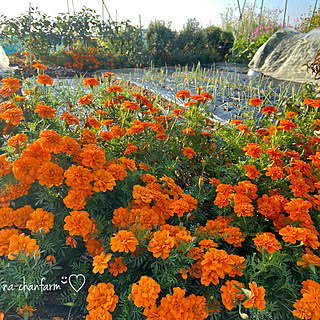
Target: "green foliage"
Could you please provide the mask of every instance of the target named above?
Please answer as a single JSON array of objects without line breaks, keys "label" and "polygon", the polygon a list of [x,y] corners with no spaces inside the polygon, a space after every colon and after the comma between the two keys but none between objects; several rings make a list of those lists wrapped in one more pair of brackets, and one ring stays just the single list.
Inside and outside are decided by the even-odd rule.
[{"label": "green foliage", "polygon": [[231,53],[229,57],[229,61],[240,63],[248,63],[251,61],[255,54],[258,50],[269,38],[270,37],[265,34],[263,36],[259,37],[259,39],[255,41],[251,41],[248,39],[242,36],[235,40]]}]

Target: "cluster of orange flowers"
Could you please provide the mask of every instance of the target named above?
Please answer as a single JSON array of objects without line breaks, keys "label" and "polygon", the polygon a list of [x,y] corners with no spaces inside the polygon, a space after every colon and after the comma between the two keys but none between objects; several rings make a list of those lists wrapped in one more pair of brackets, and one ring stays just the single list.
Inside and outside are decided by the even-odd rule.
[{"label": "cluster of orange flowers", "polygon": [[[71,63],[70,61],[64,63],[64,67],[77,69],[81,71],[84,70],[95,70],[104,65],[105,65],[113,69],[115,65],[113,61],[110,57],[116,57],[110,53],[108,54],[99,52],[98,48],[94,47],[89,47],[86,53],[82,53],[74,48],[70,48],[70,50],[64,50],[63,52],[67,58],[71,59]],[[57,58],[57,63],[59,63],[59,58]]]},{"label": "cluster of orange flowers", "polygon": [[134,301],[135,305],[139,307],[141,306],[145,308],[144,313],[148,320],[157,319],[168,319],[172,320],[177,319],[185,319],[202,320],[206,319],[209,315],[205,297],[192,294],[186,297],[185,296],[186,290],[178,287],[173,288],[173,295],[168,294],[161,299],[159,307],[155,304],[155,300],[156,300],[160,291],[160,287],[152,278],[146,277],[141,277],[138,285],[133,284],[130,297]]},{"label": "cluster of orange flowers", "polygon": [[[7,256],[11,259],[15,259],[15,255],[24,254],[28,256],[38,253],[39,247],[36,243],[36,240],[31,238],[20,231],[19,229],[29,229],[30,231],[44,234],[48,233],[53,227],[54,218],[54,214],[43,210],[44,209],[39,208],[35,210],[29,205],[25,205],[25,206],[15,210],[8,207],[0,208],[0,231],[0,256]],[[16,228],[12,228],[14,224]]]},{"label": "cluster of orange flowers", "polygon": [[88,305],[87,306],[87,310],[89,310],[89,315],[86,316],[86,320],[94,320],[98,319],[105,320],[111,320],[112,316],[110,312],[114,311],[119,299],[114,290],[114,285],[110,283],[106,284],[107,283],[99,283],[95,286],[94,284],[90,286],[87,298]]},{"label": "cluster of orange flowers", "polygon": [[257,198],[257,186],[249,181],[245,180],[238,183],[238,185],[234,186],[223,184],[219,184],[217,188],[217,195],[214,204],[221,208],[230,204],[232,205],[237,216],[253,216],[254,208],[251,201]]},{"label": "cluster of orange flowers", "polygon": [[301,319],[320,319],[320,285],[316,282],[312,280],[307,280],[301,283],[303,287],[301,290],[302,295],[302,299],[295,301],[297,302],[293,305],[295,309],[293,312],[293,315]]}]

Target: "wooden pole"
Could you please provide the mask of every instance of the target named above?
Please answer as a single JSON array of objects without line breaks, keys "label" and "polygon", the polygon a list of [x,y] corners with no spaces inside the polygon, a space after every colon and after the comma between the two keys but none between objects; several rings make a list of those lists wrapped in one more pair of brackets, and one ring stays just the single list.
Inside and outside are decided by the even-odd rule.
[{"label": "wooden pole", "polygon": [[253,2],[250,20],[249,22],[248,35],[249,36],[251,30],[253,17],[256,3],[256,0],[253,0]]},{"label": "wooden pole", "polygon": [[29,2],[29,21],[30,25],[29,34],[29,59],[30,69],[32,66],[32,51],[31,42],[32,44],[31,39],[32,41],[31,36],[32,21],[31,10],[31,2]]},{"label": "wooden pole", "polygon": [[109,11],[104,2],[104,0],[102,0],[102,3],[108,14],[110,20],[112,21],[112,18]]},{"label": "wooden pole", "polygon": [[283,27],[285,27],[286,23],[286,16],[287,8],[288,0],[286,0],[285,3],[284,15],[283,20]]},{"label": "wooden pole", "polygon": [[67,0],[67,5],[68,15],[70,15],[69,2],[69,0]]},{"label": "wooden pole", "polygon": [[261,22],[263,10],[264,4],[264,0],[262,0],[261,5],[260,11],[259,24],[260,27],[261,23]]},{"label": "wooden pole", "polygon": [[74,1],[72,0],[73,11],[73,15],[75,15],[75,12]]}]

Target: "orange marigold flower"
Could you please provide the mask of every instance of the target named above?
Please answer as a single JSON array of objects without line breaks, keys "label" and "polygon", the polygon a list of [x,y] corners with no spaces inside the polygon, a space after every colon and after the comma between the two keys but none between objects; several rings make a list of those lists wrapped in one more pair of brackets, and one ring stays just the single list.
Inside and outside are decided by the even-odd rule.
[{"label": "orange marigold flower", "polygon": [[36,243],[36,239],[30,239],[30,236],[25,236],[24,232],[21,234],[15,234],[11,236],[9,240],[10,240],[9,249],[8,248],[9,253],[8,257],[11,261],[12,260],[16,259],[16,255],[20,253],[24,255],[30,256],[31,254],[35,254],[39,251],[39,247]]},{"label": "orange marigold flower", "polygon": [[82,164],[86,166],[91,167],[95,170],[96,170],[100,168],[105,164],[106,160],[105,155],[105,151],[99,146],[95,144],[86,144],[82,149],[80,153],[80,157],[82,158]]},{"label": "orange marigold flower", "polygon": [[234,188],[230,185],[226,184],[219,184],[217,188],[217,194],[214,204],[218,206],[219,209],[230,204],[231,196],[234,192]]},{"label": "orange marigold flower", "polygon": [[49,266],[51,266],[56,263],[56,258],[53,256],[52,255],[48,255],[45,260],[48,262],[50,262]]},{"label": "orange marigold flower", "polygon": [[91,285],[89,289],[88,294],[86,301],[88,302],[87,310],[97,309],[102,308],[104,312],[110,311],[113,312],[119,299],[114,290],[114,285],[110,283],[106,284],[107,283],[98,283],[97,286],[93,285]]},{"label": "orange marigold flower", "polygon": [[1,94],[4,98],[9,96],[13,93],[17,91],[21,88],[20,80],[16,78],[11,77],[1,78],[2,84],[0,91],[0,96]]},{"label": "orange marigold flower", "polygon": [[246,171],[246,176],[247,176],[251,179],[260,178],[260,171],[257,170],[255,165],[244,165],[243,167],[247,172]]},{"label": "orange marigold flower", "polygon": [[319,319],[320,311],[319,303],[320,289],[320,285],[316,282],[308,279],[308,280],[302,282],[303,289],[301,289],[302,297],[300,300],[296,300],[296,303],[293,305],[296,310],[292,312],[295,317],[302,319],[312,319],[314,320]]},{"label": "orange marigold flower", "polygon": [[244,134],[249,135],[250,135],[250,132],[247,125],[241,124],[239,125],[237,125],[236,128],[238,130],[241,132],[244,132]]},{"label": "orange marigold flower", "polygon": [[173,288],[173,295],[171,295],[167,294],[166,297],[161,298],[161,305],[160,303],[159,311],[160,319],[190,319],[189,314],[189,306],[188,301],[185,297],[185,294],[186,290],[178,287],[174,287],[176,288]]},{"label": "orange marigold flower", "polygon": [[188,127],[188,128],[183,129],[183,133],[186,134],[188,134],[192,136],[196,136],[195,135],[194,131],[192,127]]},{"label": "orange marigold flower", "polygon": [[53,79],[48,75],[42,74],[38,74],[40,75],[37,75],[38,80],[36,81],[40,84],[45,85],[53,85]]},{"label": "orange marigold flower", "polygon": [[63,172],[64,172],[63,168],[62,168],[56,164],[48,161],[49,162],[46,162],[38,169],[37,174],[37,179],[39,180],[39,184],[41,185],[45,185],[48,187],[52,187],[53,185],[58,186],[62,184],[63,182]]},{"label": "orange marigold flower", "polygon": [[159,284],[154,280],[151,278],[146,276],[142,276],[137,285],[136,283],[132,284],[131,297],[131,298],[136,306],[145,308],[150,307],[155,304],[158,297],[161,289]]},{"label": "orange marigold flower", "polygon": [[121,137],[125,135],[126,132],[125,128],[123,128],[119,126],[115,125],[117,126],[111,126],[110,129],[113,135],[113,137],[116,137],[120,139]]},{"label": "orange marigold flower", "polygon": [[101,168],[93,172],[93,179],[95,182],[94,181],[93,191],[98,192],[106,192],[106,190],[108,190],[112,191],[114,186],[116,185],[115,179],[112,174],[105,169]]},{"label": "orange marigold flower", "polygon": [[249,101],[249,105],[258,106],[262,104],[262,100],[259,98],[251,98]]},{"label": "orange marigold flower", "polygon": [[127,266],[122,263],[122,261],[123,257],[116,257],[114,258],[115,262],[110,262],[110,267],[109,272],[115,277],[120,273],[127,271]]},{"label": "orange marigold flower", "polygon": [[136,250],[136,246],[139,244],[138,240],[134,236],[133,232],[124,230],[120,230],[117,234],[113,234],[113,238],[112,236],[110,240],[111,245],[111,249],[113,252],[117,252],[117,251],[121,252],[125,251],[127,254],[130,250],[130,252],[134,252]]},{"label": "orange marigold flower", "polygon": [[94,88],[92,87],[97,86],[101,83],[95,78],[86,78],[83,83],[84,87],[86,87],[90,86],[90,88]]},{"label": "orange marigold flower", "polygon": [[255,159],[258,157],[260,158],[263,152],[263,150],[261,146],[255,143],[247,143],[247,144],[244,148],[243,146],[243,151],[247,152],[244,154],[250,156]]},{"label": "orange marigold flower", "polygon": [[33,65],[31,66],[35,68],[36,69],[41,70],[45,70],[48,68],[46,66],[38,62],[37,62]]},{"label": "orange marigold flower", "polygon": [[184,147],[183,154],[185,154],[189,160],[190,159],[194,156],[192,155],[196,155],[196,153],[193,148],[188,147]]},{"label": "orange marigold flower", "polygon": [[36,311],[37,311],[37,309],[32,307],[31,305],[28,306],[27,302],[23,307],[18,310],[18,314],[19,314],[24,318],[26,313],[29,317],[33,316],[33,312]]},{"label": "orange marigold flower", "polygon": [[106,77],[110,77],[115,76],[115,74],[110,72],[105,72],[104,76]]},{"label": "orange marigold flower", "polygon": [[0,256],[7,256],[9,255],[9,251],[10,237],[14,235],[18,235],[22,233],[17,229],[13,228],[4,228],[0,230]]},{"label": "orange marigold flower", "polygon": [[146,164],[142,162],[141,164],[140,162],[138,166],[143,170],[146,171],[150,169],[150,167]]},{"label": "orange marigold flower", "polygon": [[272,181],[273,180],[277,180],[278,178],[283,179],[285,177],[283,172],[282,168],[278,167],[267,167],[267,171],[265,175],[267,176],[271,176]]},{"label": "orange marigold flower", "polygon": [[271,219],[276,219],[280,213],[283,210],[283,206],[286,200],[281,196],[277,196],[277,195],[269,197],[268,195],[264,194],[262,197],[257,200],[257,212],[263,214],[266,218]]},{"label": "orange marigold flower", "polygon": [[114,92],[117,93],[121,93],[123,91],[123,87],[117,85],[113,85],[113,86],[108,87],[107,92],[110,93]]},{"label": "orange marigold flower", "polygon": [[315,108],[319,108],[320,106],[320,99],[314,99],[306,98],[303,102],[302,104],[306,104]]},{"label": "orange marigold flower", "polygon": [[220,180],[213,177],[214,178],[209,178],[209,184],[213,184],[213,185],[217,186],[222,183],[221,182]]},{"label": "orange marigold flower", "polygon": [[143,182],[148,183],[156,182],[157,180],[157,178],[150,174],[145,174],[141,177],[140,178]]},{"label": "orange marigold flower", "polygon": [[69,215],[65,217],[64,222],[65,222],[64,229],[68,231],[71,236],[77,235],[81,236],[85,239],[87,239],[91,232],[93,228],[93,223],[91,219],[89,217],[89,213],[85,211],[72,211]]},{"label": "orange marigold flower", "polygon": [[298,113],[294,112],[287,112],[285,115],[286,118],[290,118],[296,115],[298,115]]},{"label": "orange marigold flower", "polygon": [[115,180],[123,180],[126,176],[127,178],[127,172],[126,172],[124,167],[118,164],[113,163],[104,166],[108,171],[109,172],[111,173]]},{"label": "orange marigold flower", "polygon": [[122,105],[123,106],[125,107],[125,110],[132,110],[132,111],[136,110],[140,110],[140,107],[138,103],[133,101],[127,100],[123,102]]},{"label": "orange marigold flower", "polygon": [[80,144],[95,144],[97,140],[95,133],[90,130],[86,129],[84,129],[81,134],[81,139],[79,140]]},{"label": "orange marigold flower", "polygon": [[90,117],[89,115],[88,119],[88,123],[89,127],[93,127],[97,129],[100,129],[101,126],[99,121],[93,117]]},{"label": "orange marigold flower", "polygon": [[30,184],[34,182],[36,178],[37,174],[37,172],[40,166],[40,162],[38,159],[31,157],[20,157],[20,158],[16,160],[13,164],[12,171],[16,179],[25,184]]},{"label": "orange marigold flower", "polygon": [[111,141],[113,138],[114,137],[112,132],[108,131],[100,131],[98,135],[104,140],[107,141]]},{"label": "orange marigold flower", "polygon": [[19,124],[22,121],[20,120],[25,120],[25,117],[23,116],[23,112],[21,108],[15,107],[11,107],[13,108],[8,109],[2,113],[0,113],[0,118],[6,121],[7,124],[10,125],[14,126]]},{"label": "orange marigold flower", "polygon": [[40,137],[38,141],[40,141],[42,148],[51,152],[55,153],[59,153],[63,147],[63,141],[60,134],[58,134],[55,130],[51,129],[52,130],[44,130],[40,133],[39,137]]},{"label": "orange marigold flower", "polygon": [[37,103],[37,106],[36,104],[34,112],[39,114],[39,116],[45,118],[49,118],[53,119],[54,118],[57,111],[53,108],[49,106],[45,105],[41,103]]},{"label": "orange marigold flower", "polygon": [[5,175],[6,175],[11,172],[12,163],[11,162],[6,160],[6,155],[0,155],[0,178]]},{"label": "orange marigold flower", "polygon": [[310,270],[313,267],[320,267],[320,257],[319,257],[312,252],[309,248],[306,248],[306,253],[303,254],[301,260],[300,258],[297,262],[297,265]]},{"label": "orange marigold flower", "polygon": [[80,210],[84,208],[85,207],[87,198],[91,195],[91,185],[86,189],[82,189],[76,188],[78,189],[71,188],[68,193],[68,194],[63,200],[63,201],[67,208],[69,208],[75,210]]},{"label": "orange marigold flower", "polygon": [[303,242],[304,246],[309,246],[314,249],[318,248],[320,244],[317,235],[306,228],[296,227],[290,226],[292,225],[286,225],[288,226],[281,228],[278,233],[282,236],[284,241],[293,243],[294,244],[298,241]]},{"label": "orange marigold flower", "polygon": [[241,288],[243,288],[243,284],[235,280],[226,280],[225,285],[221,286],[221,290],[222,294],[221,295],[222,301],[224,305],[228,310],[232,310],[234,308],[235,304],[241,300],[244,300],[244,295],[242,291],[241,292]]},{"label": "orange marigold flower", "polygon": [[64,136],[62,139],[63,143],[62,145],[61,152],[67,153],[67,154],[71,155],[75,155],[79,153],[80,146],[76,140],[68,136]]},{"label": "orange marigold flower", "polygon": [[241,120],[231,120],[231,125],[239,125],[243,123],[243,121]]},{"label": "orange marigold flower", "polygon": [[54,220],[54,214],[50,212],[45,211],[41,208],[37,208],[34,212],[30,214],[30,219],[27,221],[26,228],[32,231],[33,232],[42,232],[46,234],[53,228]]},{"label": "orange marigold flower", "polygon": [[122,164],[125,168],[126,170],[127,168],[131,171],[135,170],[136,168],[137,170],[134,159],[129,159],[125,157],[120,157],[119,159],[122,163]]},{"label": "orange marigold flower", "polygon": [[237,265],[240,263],[239,269],[240,269],[243,263],[244,258],[234,255],[229,256],[225,250],[220,250],[212,248],[205,253],[201,262],[201,271],[202,269],[201,284],[208,286],[211,282],[216,286],[219,282],[219,278],[224,279],[227,274],[231,276],[235,276],[237,274],[242,275],[241,271],[237,270]]},{"label": "orange marigold flower", "polygon": [[67,183],[65,184],[74,188],[81,188],[81,187],[89,185],[93,178],[90,170],[81,166],[77,166],[73,165],[67,169],[64,174],[64,176],[66,179],[65,183]]},{"label": "orange marigold flower", "polygon": [[280,123],[277,128],[278,130],[282,130],[281,129],[287,132],[291,132],[289,131],[292,130],[295,132],[295,128],[297,128],[297,124],[296,124],[289,120],[284,119],[280,119]]},{"label": "orange marigold flower", "polygon": [[15,226],[21,229],[25,229],[28,221],[29,220],[31,219],[31,215],[35,210],[29,205],[25,205],[25,206],[15,210],[14,213],[15,218],[14,223]]},{"label": "orange marigold flower", "polygon": [[27,142],[28,139],[26,134],[22,133],[20,133],[8,139],[8,145],[13,147],[16,148],[22,148],[20,147],[24,146],[25,142]]},{"label": "orange marigold flower", "polygon": [[176,97],[178,98],[185,99],[189,99],[190,97],[190,91],[186,90],[179,90],[178,92],[177,90]]},{"label": "orange marigold flower", "polygon": [[209,92],[201,92],[203,93],[199,94],[205,98],[205,100],[207,100],[211,99],[212,101],[213,97]]},{"label": "orange marigold flower", "polygon": [[132,143],[130,142],[128,142],[127,145],[127,147],[124,153],[125,155],[133,153],[137,153],[137,151],[138,147]]},{"label": "orange marigold flower", "polygon": [[182,109],[174,109],[172,112],[172,114],[174,117],[178,117],[179,115],[182,116],[184,112],[184,110]]},{"label": "orange marigold flower", "polygon": [[23,157],[28,158],[34,158],[41,162],[46,162],[50,161],[52,156],[51,155],[49,150],[44,149],[39,141],[34,141],[33,143],[28,145],[23,151]]},{"label": "orange marigold flower", "polygon": [[148,251],[152,252],[154,257],[159,258],[161,254],[162,259],[167,259],[174,245],[174,238],[170,236],[169,231],[165,230],[161,231],[156,231],[153,235],[153,236],[148,245]]},{"label": "orange marigold flower", "polygon": [[257,234],[255,238],[253,240],[258,250],[261,254],[263,254],[262,247],[266,250],[271,254],[276,250],[280,250],[282,247],[280,243],[277,240],[274,234],[269,232],[265,232],[261,234]]},{"label": "orange marigold flower", "polygon": [[0,208],[0,228],[7,227],[11,227],[13,224],[15,220],[15,217],[14,212],[12,208]]},{"label": "orange marigold flower", "polygon": [[308,201],[304,200],[300,198],[294,198],[290,200],[292,201],[287,202],[284,207],[285,211],[290,215],[290,219],[294,220],[292,221],[296,221],[298,220],[303,222],[312,223],[311,218],[308,212],[312,208],[312,204]]},{"label": "orange marigold flower", "polygon": [[66,120],[68,125],[74,125],[72,124],[78,125],[79,123],[79,119],[78,117],[67,112],[65,112],[58,118],[61,120]]},{"label": "orange marigold flower", "polygon": [[268,113],[273,114],[277,112],[277,110],[275,106],[267,105],[269,106],[266,106],[261,110],[263,114],[264,113],[266,116]]},{"label": "orange marigold flower", "polygon": [[266,302],[265,301],[265,290],[263,286],[259,287],[258,288],[256,282],[253,281],[252,283],[249,283],[250,293],[249,299],[244,302],[243,305],[245,308],[249,308],[256,307],[260,310],[264,310]]},{"label": "orange marigold flower", "polygon": [[112,254],[110,253],[106,254],[102,253],[99,255],[97,255],[93,257],[93,260],[92,265],[94,266],[93,271],[93,273],[98,273],[103,274],[105,269],[108,268],[108,263],[111,259],[112,258]]},{"label": "orange marigold flower", "polygon": [[73,236],[67,236],[66,239],[66,245],[73,247],[71,248],[76,248],[77,244],[77,242],[74,238]]},{"label": "orange marigold flower", "polygon": [[78,99],[78,105],[88,105],[92,103],[93,101],[93,95],[91,92],[90,94],[83,96]]}]

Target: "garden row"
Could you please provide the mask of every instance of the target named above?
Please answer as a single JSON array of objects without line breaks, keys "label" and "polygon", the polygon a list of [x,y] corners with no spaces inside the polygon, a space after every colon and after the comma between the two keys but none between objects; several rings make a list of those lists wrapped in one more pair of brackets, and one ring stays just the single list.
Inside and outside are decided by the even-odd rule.
[{"label": "garden row", "polygon": [[[79,12],[72,15],[61,14],[53,18],[39,12],[33,8],[18,17],[10,19],[5,16],[1,16],[0,23],[1,44],[10,56],[11,64],[31,67],[36,61],[48,64],[70,68],[85,72],[101,69],[109,69],[127,67],[148,66],[152,63],[158,65],[190,65],[198,63],[205,64],[211,64],[217,61],[230,60],[236,62],[249,62],[259,47],[276,31],[282,26],[280,20],[280,12],[276,10],[265,10],[260,14],[253,12],[253,8],[246,6],[243,10],[241,20],[230,7],[221,15],[223,24],[219,27],[215,26],[202,27],[195,19],[189,19],[181,31],[173,31],[170,24],[163,21],[156,20],[150,23],[147,29],[143,30],[141,26],[132,26],[128,20],[121,22],[109,20],[104,20],[91,9],[84,8]],[[310,13],[306,17],[302,17],[296,27],[305,33],[319,24],[320,12]]]},{"label": "garden row", "polygon": [[[62,302],[88,311],[86,319],[237,319],[320,319],[319,236],[320,185],[319,114],[320,100],[316,99],[313,92],[302,92],[298,98],[282,107],[268,105],[258,97],[252,97],[249,102],[261,116],[259,121],[248,113],[224,125],[209,121],[204,106],[214,97],[199,86],[195,95],[186,89],[177,91],[176,97],[184,101],[184,108],[170,103],[160,109],[157,100],[149,100],[138,92],[129,92],[116,85],[110,85],[112,74],[107,72],[101,79],[92,78],[80,79],[79,90],[72,101],[66,99],[62,92],[53,94],[54,80],[42,72],[47,68],[39,62],[33,66],[38,70],[37,83],[28,87],[17,78],[2,78],[0,113],[1,144],[0,159],[1,190],[0,195],[0,283],[2,290],[14,283],[23,283],[28,286],[55,283],[68,270],[71,274],[84,276],[86,281],[83,287],[79,276],[73,285],[79,292],[68,286],[62,293]],[[0,298],[0,318],[6,317],[7,312],[16,310],[27,320],[44,301],[43,291],[37,290],[7,290]]]}]

